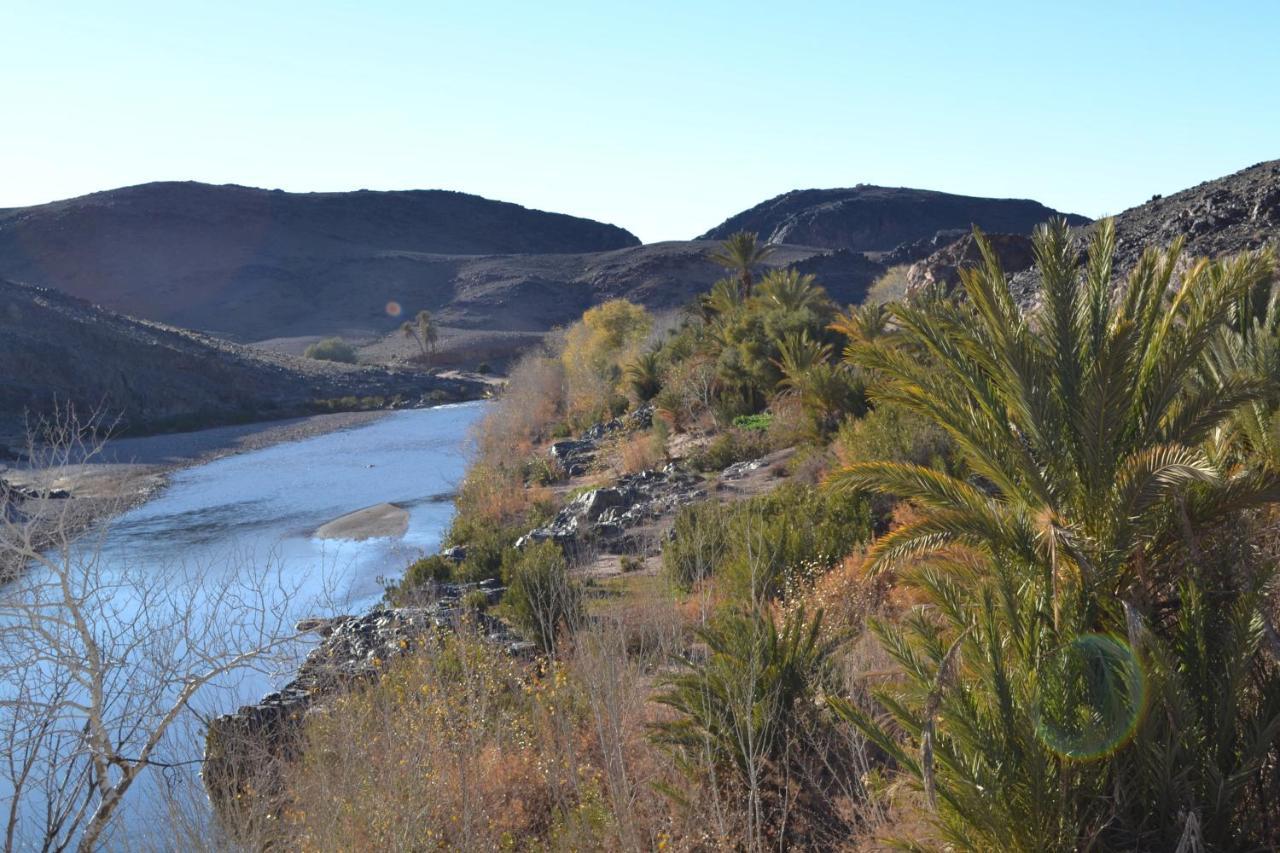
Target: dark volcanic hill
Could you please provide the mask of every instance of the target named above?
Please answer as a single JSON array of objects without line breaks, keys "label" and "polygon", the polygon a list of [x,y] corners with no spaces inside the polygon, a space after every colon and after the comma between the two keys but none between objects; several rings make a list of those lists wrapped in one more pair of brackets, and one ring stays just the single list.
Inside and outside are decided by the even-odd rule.
[{"label": "dark volcanic hill", "polygon": [[[720,240],[739,230],[754,232],[767,241],[866,252],[887,252],[900,245],[930,239],[940,231],[969,230],[974,224],[989,232],[1029,234],[1035,226],[1061,213],[1032,200],[979,198],[924,190],[860,185],[852,188],[796,190],[776,197],[740,213],[702,235],[701,239]],[[1087,224],[1087,218],[1072,214],[1064,214],[1073,225]]]},{"label": "dark volcanic hill", "polygon": [[122,416],[124,428],[149,429],[255,420],[305,413],[318,401],[353,396],[402,396],[409,401],[428,395],[451,400],[479,394],[480,389],[466,382],[440,379],[425,373],[343,365],[277,355],[156,323],[134,320],[49,289],[0,280],[0,434],[19,432],[24,412],[47,414],[55,404],[73,403],[80,413],[99,411],[110,421]]},{"label": "dark volcanic hill", "polygon": [[474,255],[596,252],[639,245],[638,239],[623,229],[585,219],[538,211],[455,192],[431,191],[296,193],[186,182],[145,184],[32,207],[0,210],[0,276],[56,288],[121,312],[191,327],[235,333],[248,330],[219,322],[218,310],[256,307],[268,316],[314,288],[314,275],[350,269],[350,287],[366,287],[366,276],[406,255]]},{"label": "dark volcanic hill", "polygon": [[1180,235],[1186,237],[1186,251],[1193,255],[1215,257],[1258,248],[1268,243],[1280,244],[1280,159],[1257,164],[1234,174],[1206,182],[1166,197],[1156,196],[1146,203],[1127,210],[1115,217],[1117,237],[1117,269],[1126,270],[1136,263],[1144,245],[1164,246]]}]

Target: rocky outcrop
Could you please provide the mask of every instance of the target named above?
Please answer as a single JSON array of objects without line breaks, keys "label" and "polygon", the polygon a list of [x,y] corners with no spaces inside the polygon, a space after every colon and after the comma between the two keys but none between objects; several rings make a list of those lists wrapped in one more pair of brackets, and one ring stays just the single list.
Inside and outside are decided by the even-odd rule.
[{"label": "rocky outcrop", "polygon": [[1261,163],[1228,176],[1207,182],[1168,196],[1156,196],[1146,203],[1118,214],[1115,219],[1117,236],[1116,264],[1118,271],[1127,271],[1139,260],[1143,247],[1150,245],[1165,246],[1179,236],[1186,237],[1186,251],[1195,256],[1220,257],[1280,242],[1280,159]]},{"label": "rocky outcrop", "polygon": [[[721,240],[740,229],[753,232],[770,242],[867,252],[888,252],[901,245],[932,239],[937,232],[952,229],[969,230],[974,224],[989,232],[1029,234],[1036,225],[1063,214],[1032,200],[979,198],[924,190],[859,185],[853,188],[797,190],[778,196],[734,216],[704,234],[700,239]],[[1088,218],[1065,213],[1073,225],[1087,224]]]},{"label": "rocky outcrop", "polygon": [[606,437],[619,433],[649,428],[652,424],[654,408],[650,403],[609,421],[598,423],[583,432],[578,438],[559,441],[552,444],[548,452],[551,459],[567,476],[581,476],[588,472],[595,458],[601,442]]},{"label": "rocky outcrop", "polygon": [[635,552],[638,545],[627,536],[629,531],[670,514],[683,505],[707,496],[702,478],[670,463],[661,470],[649,470],[619,478],[614,485],[588,490],[567,503],[550,522],[529,532],[516,543],[518,549],[533,541],[550,540],[562,545],[568,553],[594,549],[616,554]]},{"label": "rocky outcrop", "polygon": [[[1165,247],[1180,237],[1185,238],[1185,253],[1192,257],[1222,257],[1271,245],[1280,247],[1280,159],[1257,164],[1241,171],[1168,196],[1155,196],[1146,203],[1115,215],[1116,243],[1114,270],[1117,283],[1134,267],[1147,247]],[[1040,283],[1037,272],[1032,268],[1011,276],[1010,287],[1016,299],[1024,306],[1036,305],[1039,299]],[[1092,231],[1090,227],[1078,230],[1080,262],[1084,262],[1086,243]]]},{"label": "rocky outcrop", "polygon": [[477,585],[444,585],[439,588],[440,598],[429,606],[374,610],[363,615],[303,620],[297,630],[318,634],[322,641],[306,657],[292,680],[282,688],[266,695],[256,704],[242,707],[234,713],[215,718],[208,726],[201,776],[222,827],[234,832],[249,817],[238,810],[250,788],[255,812],[279,794],[278,768],[298,756],[299,738],[305,717],[323,706],[328,698],[357,684],[375,679],[390,661],[434,643],[440,634],[466,627],[517,655],[531,654],[534,647],[510,630],[503,622],[484,613],[464,612],[462,598],[478,588],[494,603],[504,590],[492,583]]},{"label": "rocky outcrop", "polygon": [[[960,270],[982,265],[982,256],[977,243],[970,233],[911,266],[907,272],[907,282],[908,294],[933,288],[948,293],[960,284]],[[1028,236],[1010,234],[988,234],[986,236],[1006,275],[1023,271],[1033,266],[1035,259],[1032,241]]]},{"label": "rocky outcrop", "polygon": [[484,384],[461,378],[444,378],[420,371],[353,366],[269,353],[193,332],[119,315],[53,290],[0,280],[0,434],[21,432],[24,410],[39,417],[59,405],[73,404],[83,416],[99,411],[108,423],[120,417],[117,429],[149,430],[197,427],[310,413],[320,404],[335,408],[400,404],[407,405],[475,399],[487,393]]}]

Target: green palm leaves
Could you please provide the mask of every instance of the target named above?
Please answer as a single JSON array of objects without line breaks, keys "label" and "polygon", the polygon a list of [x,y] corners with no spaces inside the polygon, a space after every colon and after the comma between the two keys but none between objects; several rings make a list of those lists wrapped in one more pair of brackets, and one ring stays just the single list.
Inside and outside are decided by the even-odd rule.
[{"label": "green palm leaves", "polygon": [[962,273],[964,303],[938,302],[891,308],[896,342],[874,337],[854,345],[853,357],[884,380],[876,396],[898,402],[934,420],[952,436],[974,477],[968,482],[929,469],[872,462],[849,466],[837,478],[846,485],[890,492],[928,506],[925,517],[879,541],[874,557],[879,566],[955,543],[1036,562],[1069,562],[1084,579],[1122,592],[1133,580],[1127,570],[1135,549],[1152,546],[1167,531],[1169,505],[1194,486],[1218,498],[1198,497],[1193,508],[1210,514],[1275,497],[1276,480],[1266,477],[1243,478],[1205,453],[1204,441],[1240,408],[1265,396],[1265,383],[1242,370],[1223,374],[1211,383],[1202,381],[1203,360],[1238,303],[1273,275],[1273,256],[1258,252],[1220,263],[1193,262],[1179,277],[1181,245],[1146,252],[1118,296],[1111,291],[1115,229],[1105,220],[1096,229],[1082,274],[1064,222],[1043,227],[1035,237],[1043,304],[1025,315],[1010,295],[999,262],[979,232],[984,264]]},{"label": "green palm leaves", "polygon": [[722,242],[720,249],[708,256],[710,260],[728,270],[738,279],[742,299],[750,298],[753,282],[753,271],[774,252],[774,246],[759,241],[758,235],[753,232],[738,231]]}]

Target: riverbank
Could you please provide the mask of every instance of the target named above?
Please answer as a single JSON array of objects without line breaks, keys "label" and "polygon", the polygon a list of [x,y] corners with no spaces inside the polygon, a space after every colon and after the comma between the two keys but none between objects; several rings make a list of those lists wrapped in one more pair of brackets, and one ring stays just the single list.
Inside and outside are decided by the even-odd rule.
[{"label": "riverbank", "polygon": [[392,414],[391,409],[324,414],[241,425],[214,427],[197,431],[111,439],[68,456],[66,460],[49,467],[27,460],[0,467],[0,479],[16,490],[10,505],[19,513],[0,535],[0,581],[10,577],[25,561],[24,553],[36,548],[43,550],[73,540],[91,526],[140,506],[164,488],[174,472],[234,455],[368,425]]}]

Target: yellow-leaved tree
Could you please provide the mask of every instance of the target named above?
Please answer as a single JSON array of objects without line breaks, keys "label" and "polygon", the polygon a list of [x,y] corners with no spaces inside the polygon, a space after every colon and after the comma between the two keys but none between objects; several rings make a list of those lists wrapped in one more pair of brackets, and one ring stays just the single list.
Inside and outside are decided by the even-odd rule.
[{"label": "yellow-leaved tree", "polygon": [[567,330],[562,355],[565,371],[567,413],[571,421],[581,424],[609,415],[612,410],[626,403],[619,390],[623,376],[623,367],[638,356],[652,329],[652,318],[644,308],[623,299],[614,299],[586,311],[581,319]]}]

